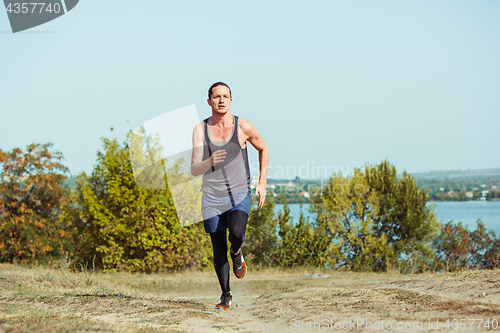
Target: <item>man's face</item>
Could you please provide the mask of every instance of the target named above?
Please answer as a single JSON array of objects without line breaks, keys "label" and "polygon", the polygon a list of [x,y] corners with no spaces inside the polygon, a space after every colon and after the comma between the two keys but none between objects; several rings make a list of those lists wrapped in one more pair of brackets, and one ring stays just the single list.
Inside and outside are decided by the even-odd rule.
[{"label": "man's face", "polygon": [[232,100],[229,89],[225,86],[217,86],[212,89],[212,93],[211,98],[207,100],[212,109],[212,111],[221,115],[226,113],[229,111]]}]

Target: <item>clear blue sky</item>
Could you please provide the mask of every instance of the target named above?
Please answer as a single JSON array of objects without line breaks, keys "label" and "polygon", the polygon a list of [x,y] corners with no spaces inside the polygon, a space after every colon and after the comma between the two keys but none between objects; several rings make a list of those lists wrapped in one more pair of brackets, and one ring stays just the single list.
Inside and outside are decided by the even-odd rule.
[{"label": "clear blue sky", "polygon": [[[233,90],[232,112],[254,123],[270,147],[271,165],[270,178],[280,169],[297,170],[303,165],[302,176],[320,166],[345,170],[368,163],[377,163],[387,157],[400,171],[417,172],[439,170],[500,167],[499,141],[500,111],[500,0],[472,1],[254,1],[250,2],[218,1],[110,1],[82,0],[72,11],[58,19],[22,33],[11,34],[6,12],[0,12],[0,110],[1,114],[0,149],[8,150],[35,142],[52,142],[56,150],[62,151],[72,174],[91,170],[101,145],[100,137],[113,136],[124,142],[127,131],[158,115],[194,103],[202,117],[211,115],[206,100],[206,90],[214,81],[226,81]],[[250,160],[256,162],[256,152]]]}]

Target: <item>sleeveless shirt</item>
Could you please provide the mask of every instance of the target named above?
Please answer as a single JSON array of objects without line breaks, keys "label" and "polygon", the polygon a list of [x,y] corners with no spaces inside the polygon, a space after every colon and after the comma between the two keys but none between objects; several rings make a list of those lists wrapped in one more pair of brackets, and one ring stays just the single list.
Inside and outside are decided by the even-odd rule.
[{"label": "sleeveless shirt", "polygon": [[241,147],[238,138],[239,125],[238,116],[234,116],[233,132],[230,138],[226,143],[219,145],[213,143],[210,139],[208,128],[208,124],[209,118],[204,120],[204,135],[205,139],[203,160],[208,159],[215,150],[226,150],[226,155],[224,161],[208,169],[204,174],[202,178],[202,191],[220,197],[228,196],[240,191],[250,191],[250,172],[248,160],[247,149]]}]

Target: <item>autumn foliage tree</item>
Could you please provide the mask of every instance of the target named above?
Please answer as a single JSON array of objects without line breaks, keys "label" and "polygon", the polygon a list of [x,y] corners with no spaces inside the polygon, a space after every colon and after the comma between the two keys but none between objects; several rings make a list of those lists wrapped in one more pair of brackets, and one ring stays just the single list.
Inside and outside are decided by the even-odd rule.
[{"label": "autumn foliage tree", "polygon": [[66,225],[60,222],[59,217],[62,209],[68,201],[66,188],[62,185],[67,169],[61,162],[63,158],[62,153],[50,151],[51,143],[45,144],[32,144],[28,146],[26,151],[16,148],[9,152],[0,151],[0,262],[15,262],[32,263],[37,261],[42,263],[47,262],[62,254],[69,236]]},{"label": "autumn foliage tree", "polygon": [[495,232],[486,229],[484,224],[481,220],[477,220],[477,230],[471,232],[466,225],[461,223],[455,224],[451,221],[441,226],[439,236],[434,239],[434,246],[436,250],[436,267],[441,269],[443,265],[447,271],[452,271],[465,268],[493,268],[500,267],[500,239],[496,237]]}]

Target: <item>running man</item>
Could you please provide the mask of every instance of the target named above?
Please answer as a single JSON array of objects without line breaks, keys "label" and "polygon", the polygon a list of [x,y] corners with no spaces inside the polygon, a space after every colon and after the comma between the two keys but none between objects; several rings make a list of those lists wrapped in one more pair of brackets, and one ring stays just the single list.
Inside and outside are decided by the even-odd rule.
[{"label": "running man", "polygon": [[212,116],[204,120],[193,129],[193,148],[191,166],[191,172],[194,177],[202,175],[202,213],[205,231],[210,234],[213,248],[214,266],[222,291],[220,300],[216,307],[226,310],[230,307],[232,299],[229,282],[230,271],[227,255],[227,229],[229,229],[230,254],[232,259],[234,275],[238,278],[243,278],[247,270],[241,248],[245,238],[245,231],[251,205],[250,178],[247,150],[247,141],[259,152],[260,177],[254,193],[259,196],[259,207],[262,208],[266,197],[266,177],[269,158],[268,147],[253,125],[241,118],[232,115],[230,111],[232,100],[231,90],[228,85],[222,82],[216,82],[209,88],[207,101],[212,109]]}]

